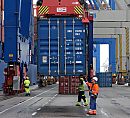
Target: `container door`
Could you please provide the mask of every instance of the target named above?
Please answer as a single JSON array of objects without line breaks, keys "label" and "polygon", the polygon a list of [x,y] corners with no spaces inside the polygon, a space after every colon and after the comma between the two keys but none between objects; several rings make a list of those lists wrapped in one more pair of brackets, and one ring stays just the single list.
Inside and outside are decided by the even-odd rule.
[{"label": "container door", "polygon": [[49,41],[49,64],[50,62],[49,67],[49,71],[50,69],[49,75],[57,75],[59,72],[59,19],[54,19],[50,20],[51,24],[50,22],[50,28],[49,26],[50,31],[50,35],[49,38],[50,36]]},{"label": "container door", "polygon": [[39,47],[38,52],[38,72],[39,72],[44,75],[58,75],[59,71],[59,20],[55,18],[50,18],[52,19],[43,20],[38,22],[38,49]]},{"label": "container door", "polygon": [[39,72],[44,75],[51,75],[55,76],[60,75],[73,75],[86,74],[86,48],[85,31],[85,27],[82,23],[81,20],[74,18],[52,18],[44,20],[38,22],[38,45],[39,49],[38,52],[38,72]]},{"label": "container door", "polygon": [[66,26],[64,26],[65,31],[66,29],[64,36],[65,34],[65,41],[64,39],[65,43],[65,74],[70,75],[74,75],[85,74],[86,72],[86,49],[85,32],[85,27],[82,23],[81,20],[74,18],[69,18],[65,19],[66,21]]}]

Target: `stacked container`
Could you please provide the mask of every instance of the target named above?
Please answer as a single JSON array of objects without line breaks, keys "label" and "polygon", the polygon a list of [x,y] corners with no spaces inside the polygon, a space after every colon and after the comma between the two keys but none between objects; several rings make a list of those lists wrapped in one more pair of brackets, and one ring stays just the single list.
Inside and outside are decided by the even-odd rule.
[{"label": "stacked container", "polygon": [[99,80],[98,81],[99,86],[102,87],[112,87],[112,73],[110,72],[104,72],[100,73],[97,73],[97,76]]},{"label": "stacked container", "polygon": [[79,85],[79,77],[77,76],[71,76],[70,79],[70,94],[78,94],[78,89],[77,89]]},{"label": "stacked container", "polygon": [[62,75],[59,79],[59,93],[62,94],[69,94],[69,90],[70,86],[69,81],[69,77],[68,76],[64,77],[64,75],[62,78]]},{"label": "stacked container", "polygon": [[0,3],[0,60],[2,58],[3,52],[2,50],[3,46],[4,39],[4,35],[3,22],[3,0],[1,0]]},{"label": "stacked container", "polygon": [[79,85],[79,77],[77,76],[63,76],[59,78],[59,93],[62,94],[78,94],[78,89],[77,89]]}]

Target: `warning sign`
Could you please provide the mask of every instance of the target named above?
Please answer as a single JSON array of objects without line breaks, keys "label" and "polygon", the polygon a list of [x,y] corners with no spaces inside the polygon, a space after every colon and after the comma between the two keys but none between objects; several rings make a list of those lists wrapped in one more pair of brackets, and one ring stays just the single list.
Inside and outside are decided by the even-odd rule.
[{"label": "warning sign", "polygon": [[57,12],[67,12],[67,8],[65,7],[58,7],[57,10]]}]

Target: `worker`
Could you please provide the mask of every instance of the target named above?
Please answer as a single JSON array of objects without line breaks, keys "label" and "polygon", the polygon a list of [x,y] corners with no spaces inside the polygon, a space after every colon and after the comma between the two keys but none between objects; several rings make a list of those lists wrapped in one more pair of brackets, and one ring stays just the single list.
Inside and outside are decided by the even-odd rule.
[{"label": "worker", "polygon": [[87,82],[85,83],[88,85],[89,89],[90,103],[90,108],[88,112],[86,113],[92,115],[96,115],[96,100],[98,96],[99,91],[99,87],[97,82],[98,80],[99,79],[95,76],[94,76],[91,81],[91,83]]},{"label": "worker", "polygon": [[78,101],[76,105],[76,106],[80,106],[81,104],[80,103],[82,98],[84,101],[84,106],[88,106],[88,101],[85,95],[85,89],[84,80],[83,76],[80,76],[79,78],[80,84],[79,82],[78,93]]},{"label": "worker", "polygon": [[29,85],[30,87],[30,82],[29,77],[26,77],[24,81],[24,86],[26,94],[25,96],[30,96],[30,89]]}]

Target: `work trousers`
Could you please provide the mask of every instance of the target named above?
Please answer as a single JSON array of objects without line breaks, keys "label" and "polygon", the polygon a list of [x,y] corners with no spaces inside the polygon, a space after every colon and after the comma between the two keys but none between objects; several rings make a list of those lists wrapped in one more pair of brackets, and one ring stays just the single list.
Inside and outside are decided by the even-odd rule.
[{"label": "work trousers", "polygon": [[30,92],[30,88],[29,87],[25,87],[25,91],[28,95]]},{"label": "work trousers", "polygon": [[86,102],[86,98],[84,92],[85,91],[79,91],[78,96],[78,102],[81,102],[81,99],[85,100],[83,101]]},{"label": "work trousers", "polygon": [[92,110],[96,110],[96,98],[94,96],[90,96],[90,109]]}]

